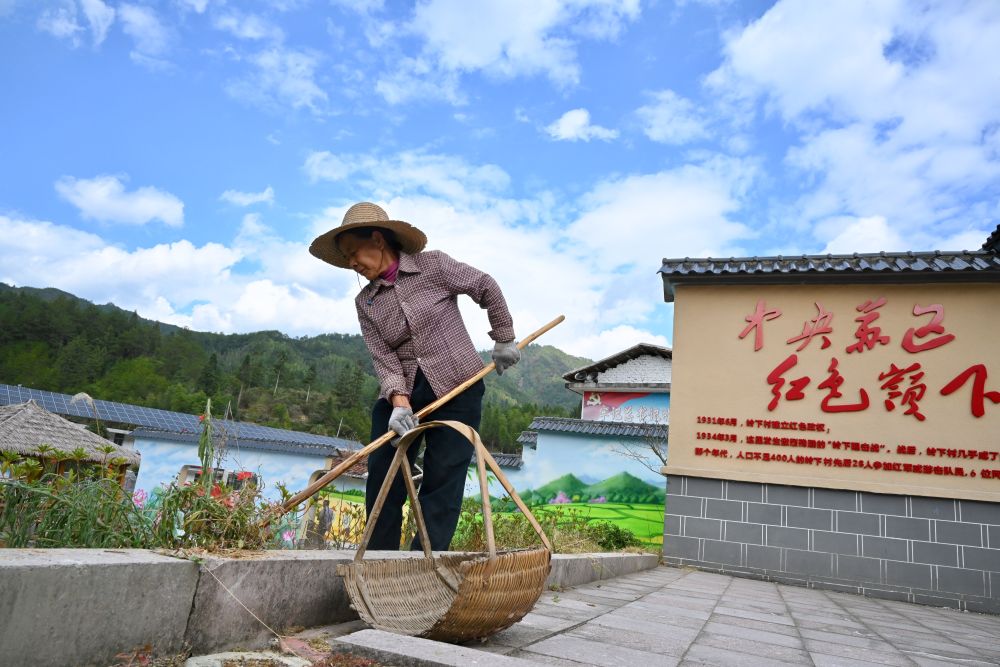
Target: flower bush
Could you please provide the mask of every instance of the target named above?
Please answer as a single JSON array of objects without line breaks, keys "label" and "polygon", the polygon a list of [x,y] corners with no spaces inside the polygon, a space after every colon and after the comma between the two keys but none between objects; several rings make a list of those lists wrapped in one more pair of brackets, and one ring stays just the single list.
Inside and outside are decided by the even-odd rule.
[{"label": "flower bush", "polygon": [[549,501],[549,504],[567,504],[573,501],[563,491],[559,491],[556,497],[555,497]]}]

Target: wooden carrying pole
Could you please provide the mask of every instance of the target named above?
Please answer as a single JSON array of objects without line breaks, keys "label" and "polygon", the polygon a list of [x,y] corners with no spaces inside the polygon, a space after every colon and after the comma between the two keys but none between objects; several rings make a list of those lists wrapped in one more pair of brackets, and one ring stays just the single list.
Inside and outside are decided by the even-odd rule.
[{"label": "wooden carrying pole", "polygon": [[[338,477],[345,471],[362,459],[397,436],[395,432],[391,430],[350,456],[312,483],[305,489],[283,503],[279,510],[268,519],[267,523],[278,518],[309,498]],[[442,397],[439,398],[416,413],[418,420],[423,418],[483,378],[495,369],[495,363],[491,362],[479,372]],[[565,318],[561,315],[556,318],[519,342],[516,347],[522,349],[539,337],[562,322]]]}]

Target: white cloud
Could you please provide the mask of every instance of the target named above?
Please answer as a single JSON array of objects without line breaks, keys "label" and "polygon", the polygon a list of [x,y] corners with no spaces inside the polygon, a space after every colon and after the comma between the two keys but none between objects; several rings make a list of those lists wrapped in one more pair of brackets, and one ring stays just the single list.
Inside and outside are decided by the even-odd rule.
[{"label": "white cloud", "polygon": [[636,112],[643,124],[643,131],[651,140],[662,143],[679,145],[707,137],[708,132],[692,102],[670,90],[662,90],[651,95],[653,102],[639,108]]},{"label": "white cloud", "polygon": [[901,251],[906,244],[902,237],[890,228],[885,219],[881,217],[859,218],[841,218],[825,220],[819,229],[828,229],[836,233],[827,242],[822,252],[835,254],[870,253],[884,251]]},{"label": "white cloud", "polygon": [[91,219],[104,222],[139,225],[158,220],[169,226],[180,227],[183,223],[183,202],[171,193],[162,191],[154,187],[141,187],[131,192],[126,192],[123,182],[117,176],[104,175],[89,179],[78,179],[66,176],[56,182],[55,187],[59,195],[77,207],[84,219]]},{"label": "white cloud", "polygon": [[325,151],[309,153],[303,168],[312,183],[323,180],[335,182],[356,175],[359,187],[375,197],[390,197],[401,194],[422,194],[441,197],[458,205],[467,206],[492,198],[509,186],[510,176],[496,165],[472,165],[460,157],[435,154],[416,150],[403,152],[389,156],[351,154],[335,155]]},{"label": "white cloud", "polygon": [[582,198],[584,212],[568,228],[567,235],[596,256],[605,265],[616,267],[637,264],[644,268],[657,267],[664,254],[673,257],[694,256],[699,257],[737,254],[741,247],[739,240],[752,237],[750,229],[734,220],[741,207],[742,196],[757,172],[752,162],[726,158],[719,158],[657,173],[632,175],[603,182]]},{"label": "white cloud", "polygon": [[141,56],[154,57],[163,55],[167,50],[169,39],[169,33],[160,21],[155,11],[149,7],[122,3],[118,8],[118,12],[123,24],[123,30],[133,39],[135,46],[135,52]]},{"label": "white cloud", "polygon": [[94,46],[99,46],[104,40],[115,18],[115,9],[109,6],[100,0],[80,0],[81,6],[91,28]]},{"label": "white cloud", "polygon": [[[733,221],[755,169],[752,162],[716,158],[685,168],[654,174],[638,174],[599,184],[578,200],[582,210],[572,218],[573,205],[562,204],[547,192],[523,199],[508,198],[509,178],[497,167],[470,164],[452,155],[404,154],[386,156],[337,156],[354,168],[352,183],[369,199],[382,205],[392,217],[413,222],[429,236],[428,248],[442,250],[493,275],[502,286],[514,316],[519,336],[529,333],[559,314],[567,315],[567,323],[546,336],[546,342],[573,353],[593,357],[611,354],[643,340],[665,344],[667,329],[661,282],[656,272],[664,255],[732,255],[752,232]],[[487,318],[478,307],[462,299],[462,311],[477,346],[489,346]],[[312,232],[318,234],[338,225],[352,200],[326,210],[312,222]]]},{"label": "white cloud", "polygon": [[[409,151],[393,154],[342,154],[335,156],[351,169],[350,189],[383,206],[392,217],[410,221],[428,234],[430,249],[440,249],[493,275],[503,288],[520,337],[563,313],[568,320],[541,341],[589,358],[603,357],[639,342],[668,343],[661,284],[656,272],[663,254],[724,254],[749,232],[730,220],[753,173],[753,163],[717,158],[672,171],[626,176],[597,184],[588,193],[565,202],[544,190],[519,199],[510,196],[510,176],[496,165],[470,162],[454,155]],[[292,335],[359,331],[352,301],[360,286],[355,275],[311,258],[306,249],[313,236],[340,224],[349,199],[316,214],[304,238],[289,239],[268,224],[265,213],[247,213],[231,243],[199,246],[186,241],[133,249],[111,246],[98,236],[42,222],[3,220],[0,225],[0,255],[27,258],[0,273],[0,279],[17,284],[50,284],[99,302],[112,301],[147,316],[200,330],[233,332],[275,328]],[[461,307],[475,344],[484,349],[491,345],[485,312],[463,297]],[[326,177],[319,166],[333,155],[316,152],[317,179]]]},{"label": "white cloud", "polygon": [[7,272],[0,278],[0,282],[34,285],[47,285],[49,277],[39,273],[39,282],[32,282],[36,275],[30,269],[26,275],[23,268],[34,266],[41,271],[48,261],[65,261],[79,254],[86,254],[100,249],[105,245],[101,238],[93,234],[65,226],[60,226],[44,221],[18,219],[0,214],[0,244],[3,248],[2,256],[19,258],[18,262],[5,262],[3,271]]},{"label": "white cloud", "polygon": [[428,59],[421,57],[404,57],[399,59],[394,70],[379,77],[375,87],[376,91],[391,105],[398,105],[412,101],[424,102],[435,101],[444,101],[456,106],[464,105],[467,101],[465,96],[459,90],[459,77],[457,73],[438,69],[433,66]]},{"label": "white cloud", "polygon": [[484,2],[473,6],[459,0],[433,0],[417,6],[411,28],[426,40],[428,51],[433,54],[443,69],[459,71],[485,70],[507,77],[523,74],[544,73],[561,85],[577,83],[580,69],[575,61],[575,54],[568,39],[550,34],[551,30],[567,18],[557,3],[516,0],[503,2]]},{"label": "white cloud", "polygon": [[213,23],[216,28],[227,32],[241,39],[252,40],[270,40],[278,42],[283,40],[284,34],[280,27],[255,14],[244,14],[236,10],[233,10],[215,17]]},{"label": "white cloud", "polygon": [[0,256],[19,256],[19,262],[5,270],[3,280],[14,284],[57,287],[99,303],[111,301],[126,309],[139,309],[142,315],[147,304],[154,305],[158,299],[165,298],[174,303],[188,303],[202,298],[226,280],[229,268],[240,258],[236,253],[218,244],[210,243],[198,248],[186,240],[128,251],[108,244],[96,235],[43,221],[20,220],[0,215]]},{"label": "white cloud", "polygon": [[607,350],[618,351],[624,350],[639,343],[645,343],[667,347],[671,347],[670,341],[664,336],[635,328],[627,325],[620,325],[580,339],[577,345],[575,354],[593,359],[600,359],[608,354]]},{"label": "white cloud", "polygon": [[577,0],[568,3],[555,0],[486,0],[472,4],[459,0],[429,0],[417,4],[412,20],[404,26],[383,26],[368,33],[373,46],[381,46],[387,35],[414,34],[423,40],[423,50],[417,57],[393,58],[402,65],[380,79],[378,89],[392,103],[414,98],[405,95],[406,85],[425,80],[436,94],[434,98],[460,104],[465,99],[457,90],[457,79],[461,74],[480,71],[490,76],[507,79],[522,76],[544,75],[559,87],[576,85],[580,79],[580,67],[577,61],[576,46],[577,39],[615,39],[627,23],[636,20],[640,12],[638,0]]},{"label": "white cloud", "polygon": [[244,207],[259,203],[273,204],[274,200],[274,192],[272,186],[267,186],[264,191],[257,193],[249,193],[233,190],[226,190],[220,197],[221,200],[226,201],[235,205]]},{"label": "white cloud", "polygon": [[546,132],[554,139],[564,141],[588,141],[595,139],[610,141],[618,136],[618,131],[591,124],[589,112],[585,109],[579,108],[565,112],[561,117],[545,128]]},{"label": "white cloud", "polygon": [[312,151],[306,158],[303,168],[310,182],[327,181],[333,182],[343,180],[351,174],[353,168],[337,156],[327,151]]},{"label": "white cloud", "polygon": [[78,34],[85,30],[76,21],[77,12],[75,4],[71,1],[66,1],[59,7],[47,9],[41,14],[36,24],[39,29],[61,39],[68,39],[74,47],[79,45]]},{"label": "white cloud", "polygon": [[294,109],[306,108],[316,114],[322,114],[328,97],[315,80],[315,71],[319,61],[319,56],[310,52],[293,50],[276,46],[252,56],[249,60],[255,67],[254,73],[242,79],[232,81],[226,85],[226,91],[230,96],[253,105],[274,109],[290,106]]},{"label": "white cloud", "polygon": [[[903,238],[908,249],[934,249],[943,240],[991,231],[998,217],[995,207],[1000,158],[990,138],[1000,124],[1000,81],[985,63],[1000,60],[1000,5],[990,2],[925,4],[903,0],[870,4],[857,2],[817,3],[781,0],[756,21],[726,37],[723,65],[706,78],[711,93],[733,103],[735,126],[747,121],[737,116],[759,102],[764,113],[777,115],[796,139],[785,160],[793,171],[788,181],[800,184],[803,194],[790,215],[798,226],[818,223],[816,238],[824,244],[823,221],[833,219],[885,220],[886,242]],[[859,239],[874,242],[880,234]],[[874,222],[863,228],[873,234]]]},{"label": "white cloud", "polygon": [[826,244],[821,253],[845,254],[858,253],[873,253],[882,251],[897,252],[908,250],[928,251],[933,250],[975,250],[980,248],[988,233],[978,230],[964,230],[949,236],[920,234],[915,240],[906,228],[896,230],[882,217],[877,216],[868,218],[834,217],[820,221],[816,227],[816,236]]},{"label": "white cloud", "polygon": [[[97,303],[111,302],[150,318],[198,330],[233,332],[279,329],[292,335],[316,334],[331,331],[358,332],[354,307],[352,281],[347,271],[335,271],[308,255],[305,243],[291,243],[274,236],[272,232],[250,215],[233,247],[211,242],[199,247],[186,240],[130,250],[111,245],[96,235],[44,221],[17,219],[0,215],[0,256],[20,258],[17,263],[6,263],[0,271],[0,281],[10,284],[57,287]],[[257,272],[241,273],[235,271],[240,260],[248,260],[261,266]]]}]

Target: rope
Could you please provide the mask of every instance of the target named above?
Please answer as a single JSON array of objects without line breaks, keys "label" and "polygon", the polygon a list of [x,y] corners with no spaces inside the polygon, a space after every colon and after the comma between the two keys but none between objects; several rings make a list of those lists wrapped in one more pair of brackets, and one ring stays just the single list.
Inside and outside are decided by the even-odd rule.
[{"label": "rope", "polygon": [[225,591],[256,620],[275,636],[279,639],[279,645],[282,649],[291,653],[296,657],[304,660],[308,660],[297,653],[288,645],[281,646],[280,642],[285,636],[279,634],[262,620],[239,599],[214,573],[214,572],[206,566],[204,571],[208,572]]}]

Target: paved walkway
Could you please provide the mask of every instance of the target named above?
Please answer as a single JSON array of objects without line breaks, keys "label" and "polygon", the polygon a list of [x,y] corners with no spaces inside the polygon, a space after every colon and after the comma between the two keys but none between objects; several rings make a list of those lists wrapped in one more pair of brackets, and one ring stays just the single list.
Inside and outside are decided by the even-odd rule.
[{"label": "paved walkway", "polygon": [[[484,643],[456,646],[367,629],[361,621],[302,631],[295,641],[300,653],[309,649],[305,642],[318,642],[316,658],[337,647],[378,659],[381,664],[462,667],[529,667],[533,665],[650,667],[684,665],[754,666],[783,664],[858,667],[874,665],[1000,665],[1000,617],[778,584],[664,566],[650,570],[560,591],[545,591],[534,609],[522,621]],[[215,667],[226,663],[217,655],[188,660],[189,667]],[[308,665],[308,660],[285,656],[285,665]]]},{"label": "paved walkway", "polygon": [[1000,617],[884,600],[662,566],[656,569],[558,592],[545,592],[533,611],[520,622],[478,648],[544,664],[578,667],[585,665],[641,667],[667,665],[773,665],[777,664],[858,666],[877,665],[1000,665]]}]

